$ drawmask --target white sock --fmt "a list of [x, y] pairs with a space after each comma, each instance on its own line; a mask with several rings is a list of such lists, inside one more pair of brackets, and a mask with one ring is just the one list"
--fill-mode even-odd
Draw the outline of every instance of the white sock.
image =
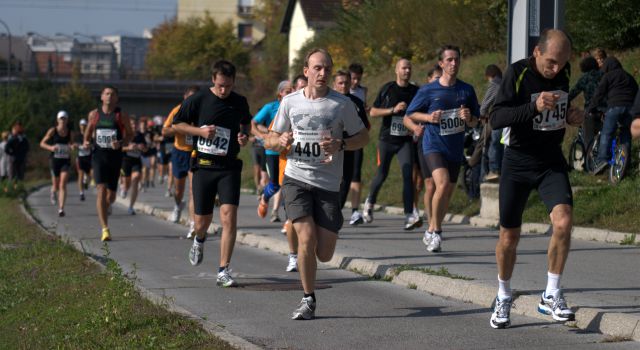
[[545, 296], [552, 296], [556, 297], [558, 295], [560, 288], [560, 281], [561, 275], [559, 274], [554, 274], [550, 272], [547, 273], [548, 277], [547, 284], [545, 292]]
[[416, 207], [413, 208], [413, 213], [412, 213], [415, 217], [419, 217], [419, 209]]
[[502, 280], [498, 277], [499, 286], [498, 295], [498, 299], [500, 300], [504, 300], [512, 297], [512, 291], [510, 285], [510, 280]]

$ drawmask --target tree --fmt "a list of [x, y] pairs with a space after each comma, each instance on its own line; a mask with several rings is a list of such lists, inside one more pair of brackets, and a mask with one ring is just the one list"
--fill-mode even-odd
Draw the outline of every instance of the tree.
[[588, 50], [598, 46], [610, 49], [626, 49], [640, 45], [640, 3], [636, 0], [569, 0], [567, 4], [566, 18], [568, 31], [572, 35], [574, 46], [580, 50]]
[[193, 18], [185, 22], [178, 22], [176, 18], [164, 22], [153, 30], [153, 37], [150, 43], [146, 63], [147, 68], [151, 75], [156, 78], [187, 79], [210, 79], [210, 65], [219, 59], [226, 59], [234, 63], [240, 72], [245, 70], [249, 62], [249, 50], [234, 36], [234, 28], [230, 21], [222, 24], [216, 23], [207, 13], [204, 18]]

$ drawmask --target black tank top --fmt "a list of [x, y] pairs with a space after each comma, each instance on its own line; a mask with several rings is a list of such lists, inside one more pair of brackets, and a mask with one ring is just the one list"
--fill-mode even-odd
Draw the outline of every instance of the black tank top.
[[56, 151], [51, 153], [51, 157], [58, 159], [70, 159], [70, 151], [69, 147], [70, 139], [70, 132], [67, 128], [67, 136], [61, 136], [58, 132], [57, 126], [56, 128], [55, 126], [54, 131], [52, 138], [53, 145], [57, 147]]
[[105, 150], [113, 150], [111, 143], [113, 140], [122, 141], [122, 133], [117, 121], [117, 112], [106, 114], [99, 107], [97, 111], [98, 115], [98, 120], [96, 124], [95, 131], [96, 135], [94, 143], [96, 149]]

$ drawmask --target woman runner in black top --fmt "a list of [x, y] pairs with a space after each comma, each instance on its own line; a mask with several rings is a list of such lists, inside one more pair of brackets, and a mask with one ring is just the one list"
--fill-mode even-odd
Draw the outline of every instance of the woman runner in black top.
[[58, 215], [61, 217], [65, 216], [64, 208], [66, 199], [66, 187], [68, 180], [70, 164], [70, 155], [73, 145], [71, 132], [68, 126], [68, 115], [66, 111], [59, 111], [57, 115], [57, 122], [56, 126], [49, 129], [43, 138], [40, 143], [40, 147], [51, 152], [50, 155], [50, 165], [52, 181], [51, 198], [52, 205], [58, 204]]

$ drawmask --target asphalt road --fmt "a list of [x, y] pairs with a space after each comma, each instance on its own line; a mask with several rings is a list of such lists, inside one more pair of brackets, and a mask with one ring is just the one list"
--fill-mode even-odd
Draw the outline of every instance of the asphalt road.
[[[233, 275], [240, 284], [240, 288], [224, 289], [214, 286], [219, 252], [219, 237], [213, 237], [206, 242], [204, 261], [199, 267], [192, 267], [186, 257], [191, 242], [184, 238], [185, 228], [144, 214], [128, 216], [124, 207], [116, 206], [110, 219], [113, 241], [108, 243], [108, 257], [115, 260], [127, 271], [135, 274], [141, 286], [192, 312], [222, 327], [227, 331], [261, 347], [273, 349], [397, 349], [463, 349], [640, 349], [637, 342], [604, 342], [604, 335], [585, 332], [559, 324], [522, 316], [514, 316], [509, 330], [493, 330], [489, 325], [490, 310], [471, 304], [448, 300], [385, 282], [372, 280], [351, 272], [319, 265], [316, 320], [310, 321], [292, 321], [288, 317], [302, 296], [297, 274], [284, 272], [287, 257], [270, 251], [237, 245], [232, 261]], [[467, 235], [476, 234], [485, 237], [487, 248], [496, 243], [489, 231], [465, 229], [445, 243], [445, 253], [429, 258], [417, 242], [418, 232], [408, 233], [400, 231], [401, 220], [382, 216], [371, 225], [345, 230], [341, 235], [339, 249], [350, 249], [363, 255], [378, 256], [382, 259], [421, 259], [422, 264], [442, 264], [441, 259], [448, 260], [450, 272], [486, 278], [485, 273], [496, 266], [490, 266], [491, 252], [468, 256], [468, 251], [454, 242]], [[60, 235], [69, 236], [80, 241], [86, 253], [103, 260], [106, 252], [99, 238], [100, 231], [95, 208], [95, 195], [89, 194], [86, 202], [80, 202], [75, 195], [69, 197], [65, 218], [58, 218], [55, 209], [49, 202], [48, 187], [29, 195], [28, 202], [34, 214], [46, 228]], [[239, 218], [239, 228], [254, 232], [261, 230], [270, 235], [280, 235], [277, 225], [255, 219], [255, 197], [243, 196]], [[629, 300], [622, 300], [621, 305], [637, 297], [637, 280], [628, 282], [633, 288], [614, 286], [613, 290]], [[531, 253], [544, 273], [543, 237]], [[153, 193], [141, 193], [141, 200], [168, 201], [157, 190]], [[543, 288], [536, 279], [518, 279], [527, 288]], [[585, 242], [585, 255], [597, 254], [602, 247]], [[367, 245], [356, 245], [354, 240], [363, 235], [374, 243], [375, 249]], [[517, 267], [527, 272], [529, 262]], [[578, 261], [570, 269], [579, 269], [583, 265]], [[630, 270], [637, 272], [637, 263]], [[432, 262], [424, 259], [439, 259]]]

